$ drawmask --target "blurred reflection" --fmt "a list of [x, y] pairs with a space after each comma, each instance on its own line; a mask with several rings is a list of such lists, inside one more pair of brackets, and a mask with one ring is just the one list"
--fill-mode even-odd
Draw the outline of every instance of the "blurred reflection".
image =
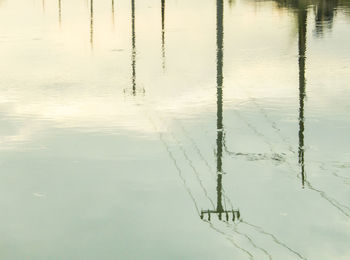
[[315, 13], [315, 24], [316, 28], [315, 29], [317, 36], [322, 36], [326, 28], [327, 29], [332, 29], [335, 17], [338, 9], [350, 9], [350, 0], [274, 0], [279, 8], [286, 8], [290, 9], [299, 13], [299, 10], [303, 9], [305, 10], [309, 7], [314, 7]]
[[61, 0], [58, 0], [58, 15], [59, 23], [59, 27], [61, 27], [61, 23], [62, 19], [61, 14], [62, 13], [61, 8]]
[[235, 0], [228, 0], [229, 6], [231, 8], [235, 2]]
[[114, 0], [112, 0], [111, 6], [112, 12], [112, 26], [114, 30], [115, 24], [115, 11], [114, 4]]
[[94, 38], [93, 39], [94, 30], [94, 26], [93, 22], [94, 14], [93, 4], [93, 0], [91, 0], [90, 3], [90, 42], [91, 50], [93, 50]]
[[163, 71], [165, 68], [165, 0], [161, 0], [161, 17], [162, 35], [162, 63]]
[[331, 29], [333, 25], [334, 15], [335, 17], [336, 8], [339, 4], [337, 0], [319, 0], [317, 5], [315, 6], [316, 12], [315, 16], [316, 28], [316, 34], [321, 36], [324, 32], [325, 27], [327, 27], [327, 29]]
[[209, 221], [211, 220], [211, 214], [217, 214], [221, 221], [224, 214], [227, 222], [231, 214], [232, 220], [233, 221], [240, 218], [240, 212], [232, 210], [226, 210], [223, 205], [222, 201], [223, 193], [223, 187], [222, 183], [223, 173], [222, 159], [223, 153], [223, 132], [224, 128], [223, 123], [223, 39], [224, 35], [223, 18], [224, 7], [223, 6], [223, 0], [217, 0], [217, 29], [216, 27], [217, 32], [216, 36], [217, 44], [216, 58], [217, 64], [217, 123], [216, 127], [217, 129], [217, 137], [216, 141], [217, 147], [217, 155], [216, 153], [217, 161], [216, 160], [217, 167], [216, 171], [217, 175], [217, 205], [215, 210], [207, 210], [201, 211], [201, 218], [203, 219], [206, 214]]

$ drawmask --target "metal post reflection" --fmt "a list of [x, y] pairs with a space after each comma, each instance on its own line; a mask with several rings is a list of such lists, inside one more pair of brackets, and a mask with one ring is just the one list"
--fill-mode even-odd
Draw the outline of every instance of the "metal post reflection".
[[226, 210], [223, 205], [222, 199], [223, 195], [223, 187], [222, 183], [223, 177], [223, 164], [222, 160], [223, 154], [223, 140], [224, 136], [223, 131], [224, 131], [223, 120], [223, 57], [223, 44], [224, 32], [223, 19], [224, 11], [223, 0], [217, 0], [217, 14], [216, 18], [217, 30], [216, 38], [217, 42], [216, 58], [217, 64], [217, 75], [216, 79], [217, 87], [217, 121], [216, 125], [217, 135], [216, 142], [217, 150], [216, 159], [217, 185], [217, 204], [215, 210], [207, 210], [201, 211], [201, 216], [202, 220], [206, 214], [209, 221], [211, 220], [211, 214], [217, 214], [219, 219], [222, 220], [222, 217], [225, 216], [227, 222], [230, 215], [233, 221], [240, 218], [240, 212], [233, 210]]
[[94, 13], [93, 0], [91, 0], [90, 3], [90, 44], [91, 50], [93, 50], [94, 40], [94, 20], [93, 22], [94, 17]]
[[304, 188], [306, 175], [305, 170], [305, 166], [304, 161], [305, 163], [304, 127], [304, 100], [306, 95], [305, 92], [306, 83], [305, 76], [305, 69], [306, 39], [307, 17], [307, 12], [306, 8], [301, 7], [298, 11], [298, 47], [299, 61], [298, 59], [299, 67], [299, 132], [298, 136], [299, 136], [298, 158], [301, 169], [302, 184]]
[[161, 26], [162, 36], [161, 34], [162, 42], [162, 65], [163, 71], [165, 68], [165, 0], [161, 0]]

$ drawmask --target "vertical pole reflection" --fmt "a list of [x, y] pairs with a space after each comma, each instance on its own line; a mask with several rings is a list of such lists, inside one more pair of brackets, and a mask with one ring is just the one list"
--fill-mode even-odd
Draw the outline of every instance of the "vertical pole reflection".
[[223, 177], [223, 168], [222, 164], [223, 150], [223, 140], [224, 136], [223, 129], [224, 128], [223, 123], [223, 46], [224, 30], [223, 23], [224, 9], [224, 5], [223, 0], [217, 0], [216, 4], [217, 8], [216, 21], [216, 38], [217, 42], [216, 57], [216, 74], [217, 102], [217, 121], [216, 126], [217, 134], [216, 143], [217, 155], [216, 153], [217, 165], [216, 169], [217, 175], [217, 202], [216, 209], [212, 210], [202, 210], [200, 216], [203, 220], [206, 213], [209, 222], [211, 219], [211, 214], [217, 214], [221, 221], [223, 214], [226, 218], [227, 222], [229, 219], [229, 215], [231, 215], [233, 221], [240, 218], [240, 212], [236, 210], [227, 210], [224, 208], [222, 199], [223, 195], [223, 187], [222, 183]]
[[165, 0], [161, 0], [161, 17], [162, 35], [162, 65], [163, 71], [165, 68]]
[[115, 24], [115, 13], [114, 0], [112, 0], [111, 6], [112, 12], [112, 26], [114, 30]]
[[301, 168], [302, 184], [304, 188], [304, 185], [306, 176], [305, 172], [304, 159], [305, 148], [304, 147], [304, 100], [306, 95], [305, 92], [306, 83], [305, 76], [305, 68], [306, 40], [307, 18], [307, 12], [306, 8], [302, 7], [298, 11], [298, 47], [299, 61], [298, 59], [299, 67], [299, 139], [298, 158], [299, 164]]
[[131, 12], [132, 12], [131, 16], [132, 28], [131, 27], [132, 35], [132, 94], [135, 95], [136, 95], [136, 45], [135, 26], [135, 0], [131, 0]]
[[58, 14], [59, 26], [61, 29], [62, 17], [62, 13], [61, 4], [61, 0], [58, 0]]
[[94, 20], [93, 22], [94, 17], [94, 13], [93, 0], [91, 0], [90, 3], [90, 45], [92, 51], [93, 49], [94, 39], [93, 35], [94, 37]]
[[216, 52], [217, 60], [217, 141], [216, 139], [217, 147], [217, 210], [219, 212], [219, 218], [221, 219], [221, 212], [223, 211], [222, 200], [222, 157], [223, 135], [223, 88], [222, 90], [223, 84], [223, 7], [223, 0], [217, 0], [217, 15], [216, 20], [217, 26], [217, 48]]
[[44, 14], [45, 12], [45, 0], [42, 0], [42, 8]]

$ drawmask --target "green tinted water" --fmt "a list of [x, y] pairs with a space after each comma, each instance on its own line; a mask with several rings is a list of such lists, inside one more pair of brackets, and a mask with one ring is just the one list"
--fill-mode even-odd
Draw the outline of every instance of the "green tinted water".
[[350, 95], [350, 1], [335, 1], [171, 0], [113, 0], [0, 0], [0, 233], [0, 259], [307, 259], [350, 259], [350, 137], [349, 101]]

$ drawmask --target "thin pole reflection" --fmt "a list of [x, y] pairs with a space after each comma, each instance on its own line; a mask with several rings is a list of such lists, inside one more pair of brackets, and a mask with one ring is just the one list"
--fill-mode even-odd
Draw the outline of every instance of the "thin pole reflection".
[[161, 0], [161, 17], [162, 35], [162, 67], [164, 71], [165, 69], [165, 0]]
[[115, 11], [114, 0], [112, 0], [111, 8], [112, 10], [112, 27], [114, 31], [115, 25]]
[[306, 42], [307, 17], [307, 12], [306, 8], [299, 8], [298, 13], [298, 50], [299, 58], [298, 62], [299, 66], [299, 134], [298, 161], [301, 168], [301, 172], [302, 184], [304, 188], [306, 175], [305, 172], [305, 160], [304, 127], [304, 102], [306, 94], [305, 66]]
[[223, 130], [223, 77], [223, 48], [224, 28], [223, 23], [224, 7], [223, 0], [217, 0], [216, 4], [217, 8], [216, 24], [217, 26], [216, 30], [217, 32], [216, 36], [217, 44], [216, 56], [217, 68], [216, 67], [217, 73], [216, 81], [217, 85], [217, 121], [216, 125], [217, 135], [216, 141], [217, 151], [216, 158], [217, 186], [217, 204], [215, 210], [209, 210], [201, 211], [201, 218], [203, 219], [206, 214], [210, 222], [211, 218], [211, 214], [217, 214], [221, 221], [224, 214], [227, 222], [229, 219], [229, 215], [231, 215], [233, 221], [240, 218], [240, 211], [228, 210], [224, 208], [222, 199], [223, 195], [223, 187], [222, 183], [223, 175], [223, 164], [222, 160], [223, 154], [223, 141], [224, 135]]
[[94, 17], [94, 13], [93, 0], [91, 0], [90, 3], [90, 44], [91, 50], [93, 50], [94, 40], [94, 20], [93, 22]]
[[[137, 56], [136, 43], [136, 27], [135, 29], [136, 21], [135, 4], [135, 0], [131, 0], [131, 70], [132, 68], [131, 83], [132, 87], [131, 88], [131, 93], [134, 97], [138, 93], [144, 94], [145, 90], [142, 88], [137, 88], [136, 77], [136, 60]], [[127, 92], [127, 89], [124, 89], [124, 93]]]
[[131, 0], [131, 4], [132, 18], [131, 16], [132, 24], [132, 93], [135, 97], [136, 93], [136, 44], [135, 25], [135, 0]]
[[58, 14], [59, 26], [61, 29], [62, 19], [62, 13], [61, 0], [58, 0]]
[[217, 0], [217, 141], [216, 139], [217, 145], [217, 210], [219, 213], [221, 218], [221, 212], [223, 211], [222, 200], [222, 155], [223, 133], [223, 88], [222, 90], [223, 84], [223, 7], [223, 0]]

